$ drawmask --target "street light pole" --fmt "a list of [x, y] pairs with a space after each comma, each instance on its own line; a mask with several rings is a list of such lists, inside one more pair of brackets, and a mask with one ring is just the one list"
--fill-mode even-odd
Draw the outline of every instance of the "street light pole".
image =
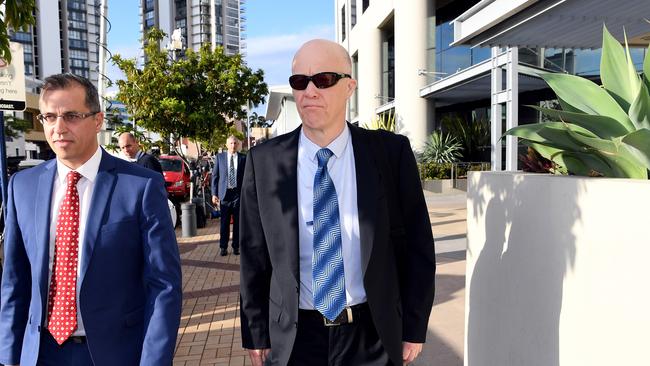
[[251, 122], [250, 120], [252, 104], [249, 100], [247, 103], [247, 136], [248, 144], [247, 144], [249, 151], [251, 147], [251, 136], [250, 134], [251, 130], [250, 126]]

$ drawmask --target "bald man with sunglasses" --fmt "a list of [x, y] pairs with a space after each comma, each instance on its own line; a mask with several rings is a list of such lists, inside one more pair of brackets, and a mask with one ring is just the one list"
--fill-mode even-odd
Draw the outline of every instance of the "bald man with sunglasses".
[[302, 123], [298, 129], [253, 148], [248, 153], [241, 194], [240, 233], [241, 263], [241, 326], [243, 346], [248, 349], [253, 365], [308, 365], [312, 366], [349, 365], [399, 365], [411, 363], [422, 350], [434, 295], [435, 258], [433, 237], [414, 156], [407, 138], [389, 132], [364, 130], [345, 122], [346, 105], [357, 84], [351, 76], [351, 60], [346, 50], [332, 41], [313, 40], [304, 44], [295, 55], [289, 80]]

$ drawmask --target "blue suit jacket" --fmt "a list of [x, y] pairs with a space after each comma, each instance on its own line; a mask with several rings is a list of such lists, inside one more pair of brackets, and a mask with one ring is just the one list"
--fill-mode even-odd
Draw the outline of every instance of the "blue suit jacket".
[[[211, 183], [212, 194], [218, 196], [220, 200], [223, 200], [225, 196], [227, 188], [228, 170], [228, 152], [218, 153], [215, 159], [214, 167], [212, 172]], [[237, 190], [240, 191], [243, 180], [243, 175], [245, 167], [246, 156], [241, 153], [237, 153], [238, 161], [236, 176], [237, 176]]]
[[[83, 245], [84, 254], [80, 269], [79, 309], [85, 328], [89, 350], [96, 365], [171, 365], [181, 313], [181, 269], [178, 249], [168, 208], [162, 175], [103, 153], [90, 206]], [[16, 173], [9, 183], [5, 239], [5, 264], [1, 285], [0, 308], [0, 363], [28, 366], [35, 365], [39, 354], [40, 336], [45, 329], [48, 283], [50, 208], [57, 161], [51, 160], [34, 168]]]

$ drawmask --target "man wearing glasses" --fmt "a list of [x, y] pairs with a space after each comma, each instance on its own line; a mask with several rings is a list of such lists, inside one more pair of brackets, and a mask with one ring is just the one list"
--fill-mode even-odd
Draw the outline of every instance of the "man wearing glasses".
[[253, 365], [400, 365], [409, 363], [417, 357], [425, 340], [429, 315], [433, 303], [435, 266], [433, 237], [414, 156], [407, 138], [387, 132], [364, 130], [345, 122], [346, 103], [356, 87], [356, 81], [350, 77], [351, 61], [345, 49], [330, 40], [312, 40], [303, 45], [295, 55], [289, 80], [302, 123], [298, 129], [252, 148], [248, 155], [241, 194], [240, 233], [241, 259], [241, 326], [243, 346], [248, 349]]
[[2, 278], [0, 300], [0, 363], [28, 365], [171, 365], [181, 310], [181, 271], [179, 254], [167, 204], [162, 175], [109, 155], [98, 146], [97, 135], [103, 123], [97, 88], [87, 79], [71, 74], [60, 74], [45, 78], [39, 102], [41, 113], [38, 117], [43, 125], [46, 138], [57, 158], [36, 167], [16, 173], [9, 183], [5, 240], [5, 265]]

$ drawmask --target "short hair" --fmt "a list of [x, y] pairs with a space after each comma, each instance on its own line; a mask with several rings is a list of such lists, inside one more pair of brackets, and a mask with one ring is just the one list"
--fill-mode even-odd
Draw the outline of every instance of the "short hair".
[[68, 88], [75, 84], [77, 84], [85, 89], [85, 105], [93, 112], [101, 111], [98, 92], [96, 86], [89, 80], [87, 78], [70, 73], [64, 73], [62, 74], [57, 74], [49, 76], [44, 79], [44, 83], [42, 87], [42, 94], [48, 91], [60, 90]]
[[234, 135], [230, 135], [228, 136], [226, 141], [231, 140], [229, 139], [233, 139], [237, 141], [238, 142], [240, 141], [239, 138]]

